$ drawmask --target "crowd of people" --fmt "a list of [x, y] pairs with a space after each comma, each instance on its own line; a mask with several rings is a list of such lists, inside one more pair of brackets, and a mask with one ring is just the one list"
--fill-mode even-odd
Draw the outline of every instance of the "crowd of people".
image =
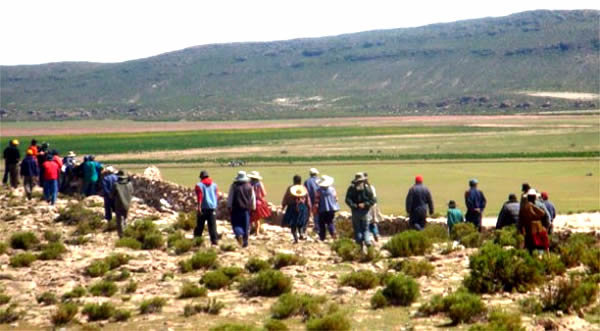
[[[66, 194], [80, 193], [85, 196], [100, 194], [104, 197], [105, 219], [109, 222], [115, 213], [119, 237], [123, 235], [133, 191], [133, 186], [128, 174], [97, 162], [93, 155], [87, 155], [79, 163], [75, 153], [71, 151], [63, 158], [45, 142], [39, 146], [33, 139], [22, 162], [17, 140], [12, 140], [4, 151], [5, 173], [2, 182], [16, 188], [19, 184], [19, 173], [22, 178], [27, 199], [31, 199], [34, 186], [39, 184], [43, 189], [43, 199], [51, 205], [55, 203], [58, 192]], [[313, 230], [323, 242], [328, 235], [336, 240], [335, 216], [340, 207], [333, 177], [320, 174], [316, 168], [311, 168], [304, 184], [300, 175], [294, 175], [291, 184], [284, 193], [281, 204], [284, 211], [283, 225], [289, 227], [295, 244], [305, 239], [308, 226], [312, 219]], [[524, 182], [521, 191], [521, 199], [511, 193], [499, 212], [496, 229], [514, 225], [525, 238], [525, 246], [531, 252], [535, 250], [549, 251], [549, 240], [556, 211], [546, 192], [539, 193]], [[247, 247], [250, 233], [260, 234], [262, 221], [271, 216], [271, 210], [266, 199], [267, 193], [262, 177], [258, 171], [239, 171], [228, 190], [227, 205], [235, 238], [242, 247]], [[351, 211], [354, 239], [364, 252], [379, 239], [378, 220], [382, 218], [377, 206], [377, 192], [366, 172], [358, 172], [346, 190], [344, 201]], [[219, 238], [216, 225], [216, 213], [220, 196], [217, 185], [205, 170], [201, 170], [195, 189], [197, 202], [197, 223], [193, 235], [201, 238], [206, 224], [211, 243], [217, 246]], [[448, 202], [447, 225], [450, 232], [457, 223], [470, 222], [480, 232], [482, 228], [482, 217], [487, 204], [486, 196], [478, 187], [478, 179], [471, 179], [464, 195], [466, 210], [464, 216], [454, 200]], [[411, 228], [420, 231], [425, 228], [427, 217], [434, 214], [434, 205], [431, 192], [423, 183], [423, 176], [418, 175], [405, 200], [405, 206]]]

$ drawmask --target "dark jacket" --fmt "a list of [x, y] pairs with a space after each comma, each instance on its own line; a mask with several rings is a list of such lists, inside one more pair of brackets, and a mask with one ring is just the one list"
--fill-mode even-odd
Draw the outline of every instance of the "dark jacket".
[[250, 210], [254, 210], [256, 205], [256, 199], [254, 194], [254, 190], [251, 184], [246, 182], [236, 182], [231, 185], [229, 192], [228, 201], [228, 207], [234, 210], [239, 210], [243, 209]]
[[20, 153], [19, 149], [15, 146], [12, 146], [12, 145], [5, 148], [3, 154], [3, 159], [4, 157], [6, 165], [12, 164], [16, 164], [19, 162], [20, 158]]
[[429, 213], [432, 214], [434, 213], [434, 207], [432, 198], [430, 192], [427, 187], [422, 184], [414, 184], [410, 189], [407, 195], [406, 200], [406, 210], [412, 218], [413, 214], [418, 214], [426, 216], [428, 207]]
[[368, 185], [364, 185], [364, 189], [360, 190], [357, 189], [356, 185], [350, 185], [347, 191], [345, 201], [348, 206], [353, 210], [357, 210], [361, 209], [357, 206], [362, 202], [365, 206], [362, 210], [367, 210], [371, 207], [376, 203], [376, 199], [374, 196], [372, 191]]
[[551, 221], [553, 221], [555, 219], [556, 215], [556, 210], [554, 204], [548, 200], [544, 200], [543, 202], [549, 214], [550, 220]]
[[116, 174], [108, 174], [104, 176], [103, 175], [102, 184], [102, 189], [103, 195], [107, 198], [109, 198], [113, 188], [115, 184], [118, 180], [118, 178]]
[[498, 216], [496, 227], [496, 229], [500, 229], [506, 226], [515, 225], [518, 223], [519, 218], [520, 204], [516, 201], [512, 202], [508, 200], [503, 206]]
[[35, 177], [39, 176], [39, 169], [38, 165], [37, 160], [35, 157], [31, 156], [26, 156], [24, 160], [21, 163], [20, 168], [20, 172], [21, 176], [26, 177]]
[[480, 209], [482, 214], [486, 206], [487, 201], [482, 191], [476, 188], [472, 188], [465, 192], [465, 203], [467, 210], [471, 210]]
[[121, 214], [127, 214], [133, 194], [134, 189], [132, 184], [128, 177], [119, 177], [116, 183], [113, 185], [110, 196], [114, 202], [115, 206], [115, 212]]

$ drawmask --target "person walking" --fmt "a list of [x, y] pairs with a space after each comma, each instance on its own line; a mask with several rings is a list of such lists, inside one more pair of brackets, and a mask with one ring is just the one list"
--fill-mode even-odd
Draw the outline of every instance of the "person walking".
[[58, 187], [58, 181], [60, 169], [57, 163], [53, 161], [53, 157], [50, 153], [46, 155], [46, 161], [42, 165], [42, 170], [44, 187], [43, 190], [44, 194], [44, 198], [50, 205], [54, 205], [57, 197]]
[[256, 199], [255, 194], [249, 179], [245, 171], [239, 171], [232, 184], [230, 187], [228, 196], [227, 205], [230, 212], [233, 231], [237, 241], [243, 247], [248, 247], [248, 240], [250, 224], [250, 214], [256, 207]]
[[464, 218], [462, 213], [460, 209], [457, 208], [456, 203], [454, 200], [450, 200], [448, 204], [447, 218], [448, 234], [452, 233], [452, 228], [453, 230], [454, 225], [464, 222]]
[[29, 149], [26, 152], [26, 156], [21, 163], [20, 168], [20, 174], [23, 178], [24, 188], [25, 193], [28, 200], [32, 200], [32, 194], [33, 188], [35, 184], [35, 180], [39, 175], [39, 169], [38, 165], [37, 160], [34, 156], [33, 150]]
[[[374, 239], [377, 243], [379, 240], [379, 230], [377, 225], [380, 213], [379, 212], [378, 205], [376, 202], [371, 208], [369, 212], [369, 223], [368, 228]], [[376, 190], [374, 186], [370, 182], [368, 177], [368, 173], [364, 173], [365, 180], [365, 184], [370, 188], [372, 192], [374, 197], [377, 198]]]
[[63, 161], [63, 166], [61, 170], [61, 178], [59, 192], [66, 194], [69, 194], [73, 192], [73, 185], [76, 177], [75, 172], [76, 167], [77, 169], [77, 164], [76, 155], [73, 151], [69, 151], [67, 155], [63, 158], [62, 163]]
[[[47, 158], [48, 148], [49, 150], [49, 145], [47, 142], [43, 142], [37, 152], [36, 156], [38, 163], [39, 166], [41, 167], [44, 162], [46, 162]], [[40, 175], [38, 185], [43, 188], [44, 187], [43, 183], [43, 171], [40, 171]]]
[[20, 152], [18, 148], [19, 141], [15, 139], [9, 142], [9, 146], [4, 149], [3, 153], [3, 157], [5, 161], [5, 172], [3, 178], [3, 184], [5, 185], [10, 182], [10, 186], [13, 188], [17, 188], [19, 183], [19, 161], [21, 157]]
[[102, 193], [104, 201], [105, 214], [105, 218], [107, 221], [111, 221], [113, 212], [115, 209], [115, 203], [111, 196], [112, 191], [115, 184], [118, 180], [117, 172], [116, 169], [111, 166], [109, 166], [104, 169], [104, 174], [101, 181], [102, 189]]
[[86, 197], [96, 194], [96, 189], [100, 171], [102, 170], [102, 165], [95, 161], [95, 157], [91, 154], [87, 159], [82, 165], [83, 175], [83, 192]]
[[[309, 168], [309, 178], [304, 182], [304, 186], [306, 187], [311, 205], [314, 206], [316, 203], [316, 193], [319, 188], [319, 173], [318, 169], [314, 168]], [[313, 229], [315, 233], [319, 233], [319, 219], [320, 215], [317, 213], [313, 213]], [[308, 223], [304, 226], [306, 227]]]
[[469, 182], [469, 190], [465, 191], [465, 204], [467, 209], [466, 216], [466, 221], [472, 223], [476, 227], [479, 232], [481, 232], [481, 225], [483, 212], [486, 206], [487, 201], [482, 191], [478, 189], [478, 179], [471, 179]]
[[218, 206], [219, 197], [218, 186], [213, 181], [206, 170], [202, 170], [199, 175], [200, 180], [195, 187], [195, 191], [197, 198], [197, 213], [196, 217], [197, 223], [194, 232], [194, 238], [202, 237], [204, 229], [205, 223], [207, 223], [210, 240], [212, 245], [215, 246], [218, 244], [218, 237], [216, 221], [216, 210]]
[[134, 192], [134, 187], [128, 175], [123, 171], [119, 171], [117, 174], [117, 182], [112, 187], [110, 195], [111, 200], [114, 201], [114, 208], [116, 219], [117, 231], [119, 238], [122, 238], [127, 225], [128, 212]]
[[370, 208], [376, 203], [376, 198], [374, 197], [370, 187], [365, 184], [366, 179], [363, 173], [361, 172], [356, 174], [352, 183], [347, 190], [345, 202], [351, 208], [353, 229], [354, 231], [355, 242], [361, 246], [362, 252], [366, 254], [367, 250], [367, 246], [371, 246], [370, 233], [368, 229], [368, 225], [369, 221], [368, 216]]
[[554, 205], [549, 199], [548, 193], [546, 192], [542, 192], [541, 195], [542, 201], [548, 213], [549, 221], [550, 225], [548, 228], [548, 234], [552, 234], [553, 226], [553, 222], [556, 217], [556, 210]]
[[301, 183], [301, 178], [299, 175], [295, 175], [293, 179], [294, 184], [287, 189], [282, 200], [282, 206], [285, 210], [284, 219], [284, 225], [289, 225], [290, 227], [293, 238], [295, 244], [297, 244], [299, 238], [303, 240], [305, 239], [304, 234], [305, 225], [309, 218], [311, 205], [307, 189]]
[[251, 181], [250, 183], [254, 191], [255, 196], [256, 200], [256, 208], [251, 212], [251, 216], [250, 220], [252, 229], [252, 232], [259, 236], [260, 233], [261, 221], [271, 216], [271, 211], [268, 204], [266, 200], [266, 189], [262, 181], [262, 177], [258, 171], [253, 171], [247, 174]]
[[423, 183], [423, 177], [419, 175], [415, 177], [415, 183], [409, 190], [405, 202], [406, 211], [409, 216], [409, 225], [416, 230], [420, 231], [424, 229], [426, 224], [427, 211], [429, 210], [430, 215], [434, 213], [434, 206], [431, 194], [428, 188]]
[[337, 238], [334, 220], [336, 212], [340, 210], [338, 202], [337, 192], [333, 186], [334, 178], [333, 178], [324, 174], [319, 182], [319, 188], [316, 193], [315, 199], [317, 204], [313, 207], [315, 211], [314, 214], [319, 214], [319, 238], [323, 241], [325, 240], [327, 231], [329, 231], [330, 236], [335, 240]]
[[542, 224], [542, 220], [545, 215], [545, 211], [537, 206], [535, 203], [537, 197], [537, 193], [534, 189], [530, 189], [524, 196], [525, 199], [521, 201], [519, 213], [519, 222], [518, 231], [525, 236], [525, 248], [531, 253], [541, 250], [548, 252], [549, 250], [549, 241], [548, 234], [545, 228]]
[[515, 227], [518, 223], [519, 219], [520, 204], [515, 194], [511, 193], [508, 197], [508, 201], [504, 203], [500, 212], [497, 219], [496, 228], [498, 230], [503, 228], [503, 227], [515, 225]]

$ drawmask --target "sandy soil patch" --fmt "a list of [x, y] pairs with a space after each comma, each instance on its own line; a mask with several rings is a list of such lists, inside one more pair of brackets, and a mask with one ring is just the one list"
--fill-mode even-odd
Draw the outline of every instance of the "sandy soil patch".
[[536, 97], [544, 97], [564, 99], [573, 100], [596, 100], [600, 99], [600, 94], [590, 93], [566, 92], [547, 92], [541, 91], [543, 92], [522, 92], [519, 94], [523, 94]]

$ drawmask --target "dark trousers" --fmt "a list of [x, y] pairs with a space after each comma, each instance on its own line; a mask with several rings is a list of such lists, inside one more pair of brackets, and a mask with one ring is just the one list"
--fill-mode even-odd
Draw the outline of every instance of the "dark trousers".
[[34, 177], [32, 176], [24, 176], [23, 180], [24, 182], [24, 189], [28, 200], [31, 200], [32, 196], [32, 193], [34, 185]]
[[250, 214], [249, 210], [245, 209], [233, 209], [231, 213], [231, 221], [233, 230], [236, 237], [242, 237], [242, 246], [247, 248], [248, 244], [248, 239], [250, 224]]
[[123, 233], [127, 225], [127, 216], [128, 212], [120, 212], [116, 210], [115, 211], [116, 219], [117, 231], [119, 238], [123, 238]]
[[16, 188], [18, 187], [19, 183], [18, 168], [18, 164], [6, 164], [5, 162], [5, 171], [3, 179], [3, 184], [7, 184], [10, 179], [10, 183], [11, 187]]
[[57, 197], [58, 185], [58, 181], [56, 180], [45, 180], [44, 183], [44, 199], [53, 206], [55, 202]]
[[305, 232], [305, 226], [299, 226], [294, 225], [290, 226], [293, 237], [295, 242], [298, 242], [298, 235], [303, 236]]
[[205, 223], [206, 222], [208, 226], [208, 230], [210, 238], [211, 244], [216, 245], [218, 242], [218, 237], [216, 223], [216, 214], [214, 209], [202, 209], [202, 213], [197, 213], [197, 225], [194, 230], [194, 237], [202, 237], [204, 229]]
[[84, 181], [83, 188], [83, 192], [86, 197], [88, 196], [95, 195], [96, 193], [96, 188], [97, 182], [91, 182], [93, 181], [87, 182]]
[[482, 213], [480, 213], [474, 210], [468, 210], [465, 216], [465, 220], [468, 222], [473, 224], [478, 231], [481, 232], [481, 227]]
[[104, 196], [104, 203], [105, 215], [105, 219], [108, 221], [112, 220], [112, 214], [114, 210], [114, 201], [108, 197]]
[[319, 219], [319, 236], [320, 240], [325, 240], [326, 236], [326, 230], [328, 230], [331, 237], [335, 238], [336, 233], [335, 228], [334, 221], [335, 211], [328, 211], [324, 212], [320, 212], [318, 217]]

